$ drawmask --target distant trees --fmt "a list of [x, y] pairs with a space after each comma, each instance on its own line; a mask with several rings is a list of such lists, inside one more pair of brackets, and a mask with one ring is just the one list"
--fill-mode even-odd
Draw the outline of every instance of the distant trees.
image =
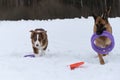
[[[110, 8], [108, 7], [112, 7], [112, 12], [114, 9], [114, 13], [113, 11], [112, 14], [117, 13], [119, 14], [119, 15], [116, 16], [120, 16], [120, 14], [119, 13], [118, 11], [120, 11], [120, 5], [119, 7], [120, 3], [120, 0], [62, 0], [64, 4], [67, 4], [72, 5], [81, 10], [81, 8], [83, 12], [83, 16], [86, 12], [89, 14], [95, 13], [100, 14], [106, 10], [104, 9]], [[111, 15], [114, 16], [115, 16], [115, 15]]]
[[111, 7], [111, 10], [110, 17], [113, 17], [120, 16], [120, 0], [0, 0], [0, 18], [1, 20], [4, 19], [16, 20], [21, 19], [46, 19], [63, 18], [67, 18], [82, 17], [80, 16], [86, 17], [90, 16], [94, 13], [98, 15], [101, 15], [107, 8]]

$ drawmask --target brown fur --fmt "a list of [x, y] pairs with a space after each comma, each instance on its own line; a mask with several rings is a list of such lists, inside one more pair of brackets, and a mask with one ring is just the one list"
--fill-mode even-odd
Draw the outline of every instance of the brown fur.
[[[107, 18], [108, 18], [108, 11], [104, 14], [102, 15], [104, 16], [93, 16], [95, 20], [94, 29], [93, 30], [95, 34], [97, 31], [97, 26], [95, 25], [103, 24], [106, 29], [106, 31], [110, 32], [112, 35], [112, 29], [109, 23]], [[103, 36], [101, 37], [100, 37], [95, 40], [95, 44], [98, 46], [103, 48], [111, 44], [111, 40], [108, 38]], [[103, 54], [98, 53], [98, 57], [99, 57], [100, 64], [105, 64], [103, 57], [104, 56], [106, 56], [106, 54], [102, 55]], [[105, 15], [106, 13], [107, 15]]]
[[34, 46], [35, 45], [34, 41], [35, 42], [34, 38], [37, 37], [34, 35], [39, 34], [40, 36], [39, 40], [40, 42], [42, 47], [42, 51], [45, 51], [48, 45], [48, 42], [47, 31], [46, 31], [43, 29], [37, 29], [29, 31], [31, 32], [31, 39], [33, 50], [33, 51], [35, 54], [39, 54], [40, 50], [39, 52], [40, 49], [39, 49]]

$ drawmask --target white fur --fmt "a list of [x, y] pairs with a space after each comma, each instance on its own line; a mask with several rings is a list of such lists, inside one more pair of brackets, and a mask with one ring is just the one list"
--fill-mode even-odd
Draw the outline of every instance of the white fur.
[[[37, 39], [34, 44], [35, 47], [39, 49], [39, 54], [34, 55], [37, 57], [40, 56], [45, 55], [45, 51], [44, 51], [42, 46], [41, 45], [41, 44], [38, 39], [39, 39], [39, 35], [37, 35]], [[37, 47], [37, 45], [38, 45], [38, 46]]]
[[37, 33], [37, 39], [34, 43], [34, 46], [39, 49], [41, 48], [41, 45], [38, 39], [39, 39], [39, 35]]

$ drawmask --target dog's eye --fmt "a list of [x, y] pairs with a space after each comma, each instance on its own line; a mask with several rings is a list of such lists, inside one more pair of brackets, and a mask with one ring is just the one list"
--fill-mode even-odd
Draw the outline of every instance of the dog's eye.
[[43, 36], [41, 32], [39, 35], [39, 40], [43, 39]]
[[105, 26], [104, 24], [96, 24], [97, 28], [101, 28]]
[[34, 35], [33, 38], [35, 42], [37, 39], [37, 35]]

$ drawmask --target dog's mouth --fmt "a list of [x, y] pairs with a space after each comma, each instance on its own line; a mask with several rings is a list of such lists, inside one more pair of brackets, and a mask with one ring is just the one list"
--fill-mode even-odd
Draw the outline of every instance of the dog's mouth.
[[38, 48], [36, 49], [41, 49], [41, 46], [40, 42], [36, 41], [34, 42], [33, 43], [33, 47]]
[[106, 31], [106, 29], [105, 25], [101, 24], [97, 25], [96, 24], [97, 29], [96, 34], [98, 35], [100, 35], [104, 32], [102, 31]]

